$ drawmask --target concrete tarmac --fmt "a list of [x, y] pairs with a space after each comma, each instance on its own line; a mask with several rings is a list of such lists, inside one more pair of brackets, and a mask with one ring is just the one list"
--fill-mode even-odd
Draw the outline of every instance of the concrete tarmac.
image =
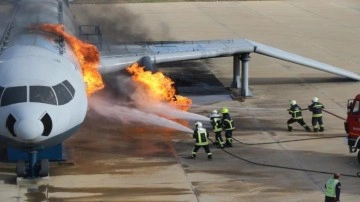
[[[64, 143], [68, 163], [51, 163], [50, 177], [40, 182], [33, 181], [17, 183], [14, 175], [15, 165], [1, 162], [0, 167], [0, 201], [178, 201], [197, 202], [230, 201], [253, 202], [257, 201], [280, 202], [324, 201], [324, 184], [334, 171], [344, 174], [340, 179], [342, 184], [341, 201], [358, 201], [360, 180], [356, 175], [360, 168], [355, 154], [350, 154], [344, 140], [345, 133], [342, 119], [325, 113], [324, 118], [326, 130], [321, 133], [308, 133], [299, 125], [294, 124], [294, 132], [288, 132], [286, 122], [290, 117], [287, 111], [290, 99], [295, 99], [303, 109], [311, 103], [311, 98], [315, 96], [323, 103], [328, 111], [345, 118], [347, 100], [358, 94], [359, 83], [338, 76], [260, 55], [251, 54], [249, 74], [249, 86], [253, 95], [243, 102], [232, 100], [227, 89], [232, 79], [232, 57], [162, 65], [157, 67], [175, 80], [180, 93], [191, 98], [194, 102], [190, 112], [208, 116], [211, 110], [228, 107], [236, 125], [233, 147], [222, 150], [210, 145], [214, 160], [208, 162], [204, 150], [199, 150], [197, 159], [187, 159], [193, 147], [193, 139], [187, 133], [151, 126], [136, 124], [125, 125], [89, 114], [79, 132]], [[73, 4], [71, 8], [80, 24], [101, 24], [105, 40], [113, 42], [124, 40], [192, 40], [245, 38], [326, 63], [359, 73], [360, 33], [360, 2], [355, 0], [296, 0], [292, 1], [261, 1], [174, 3], [94, 4]], [[311, 126], [311, 113], [304, 111], [305, 122]], [[301, 141], [281, 142], [291, 140]]]

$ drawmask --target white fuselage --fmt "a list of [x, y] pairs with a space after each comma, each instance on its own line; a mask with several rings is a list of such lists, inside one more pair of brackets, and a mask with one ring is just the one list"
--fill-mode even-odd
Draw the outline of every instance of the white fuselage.
[[[63, 48], [59, 45], [57, 36], [37, 30], [28, 29], [33, 26], [45, 23], [58, 24], [64, 24], [66, 32], [74, 34], [75, 30], [71, 14], [66, 5], [62, 1], [52, 0], [21, 0], [16, 13], [13, 18], [6, 44], [0, 54], [0, 141], [14, 147], [30, 150], [36, 150], [55, 145], [60, 143], [73, 134], [84, 120], [87, 109], [87, 97], [81, 71], [72, 51], [65, 42]], [[59, 3], [63, 4], [60, 10]]]

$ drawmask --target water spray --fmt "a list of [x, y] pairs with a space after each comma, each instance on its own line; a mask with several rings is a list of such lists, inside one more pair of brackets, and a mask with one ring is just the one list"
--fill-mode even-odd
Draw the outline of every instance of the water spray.
[[120, 121], [122, 124], [141, 123], [175, 129], [176, 130], [191, 133], [193, 132], [193, 130], [172, 120], [163, 117], [159, 115], [141, 111], [138, 109], [120, 105], [118, 104], [113, 104], [107, 100], [103, 97], [98, 96], [94, 96], [89, 99], [89, 105], [90, 109], [95, 111], [97, 114], [115, 121]]

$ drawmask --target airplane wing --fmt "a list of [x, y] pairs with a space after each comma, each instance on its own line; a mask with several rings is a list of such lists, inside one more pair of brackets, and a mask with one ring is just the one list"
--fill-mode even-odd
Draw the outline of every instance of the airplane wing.
[[234, 39], [232, 40], [186, 41], [180, 42], [164, 42], [140, 43], [126, 44], [126, 43], [104, 47], [102, 51], [101, 62], [99, 70], [102, 73], [109, 73], [123, 69], [129, 66], [135, 62], [139, 62], [146, 65], [150, 65], [168, 62], [172, 62], [190, 60], [221, 57], [231, 56], [239, 54], [250, 53], [256, 53], [294, 63], [323, 71], [345, 77], [360, 81], [360, 76], [357, 74], [341, 68], [330, 65], [311, 59], [307, 58], [266, 45], [245, 39]]

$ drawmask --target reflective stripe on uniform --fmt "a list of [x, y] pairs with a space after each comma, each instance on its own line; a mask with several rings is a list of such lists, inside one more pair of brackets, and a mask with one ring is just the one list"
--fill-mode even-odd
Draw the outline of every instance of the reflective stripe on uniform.
[[197, 137], [195, 145], [201, 146], [204, 145], [208, 145], [208, 140], [206, 130], [203, 128], [198, 128], [197, 133]]
[[221, 118], [219, 117], [213, 117], [212, 120], [213, 128], [213, 132], [223, 131], [222, 130], [221, 123]]
[[294, 120], [295, 119], [302, 119], [303, 118], [302, 115], [301, 110], [289, 110], [289, 111], [291, 114]]
[[224, 119], [224, 122], [227, 122], [229, 124], [224, 124], [225, 128], [224, 126], [224, 130], [234, 130], [235, 128], [233, 124], [233, 120], [231, 119], [232, 120], [226, 119]]
[[322, 115], [322, 110], [324, 107], [322, 104], [318, 103], [313, 103], [313, 104], [309, 106], [310, 111], [314, 112], [313, 113], [313, 116], [311, 117], [321, 117]]
[[325, 195], [329, 197], [336, 197], [336, 186], [339, 181], [336, 179], [329, 179], [326, 183], [326, 188]]

